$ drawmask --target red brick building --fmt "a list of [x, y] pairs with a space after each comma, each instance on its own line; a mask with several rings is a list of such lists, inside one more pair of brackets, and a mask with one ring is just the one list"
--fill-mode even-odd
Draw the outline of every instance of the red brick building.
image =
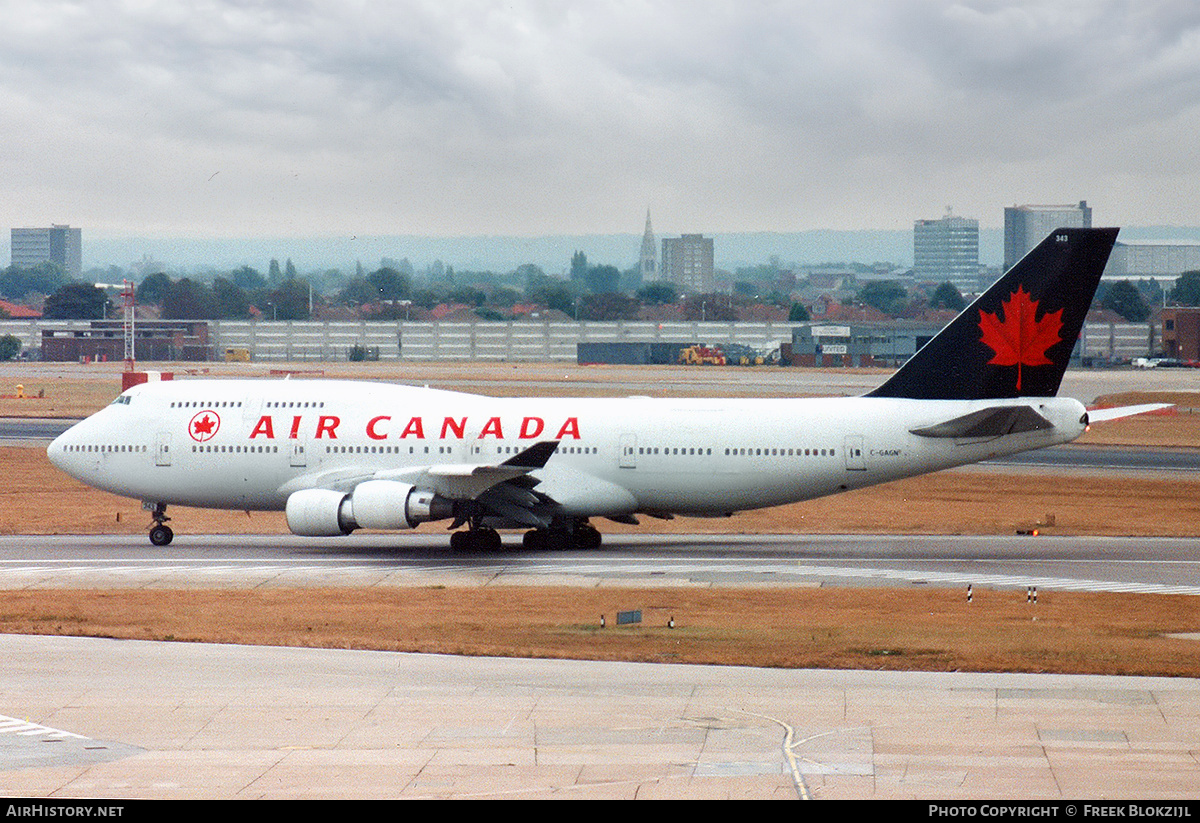
[[1200, 362], [1200, 307], [1176, 307], [1174, 308], [1164, 308], [1161, 313], [1163, 350], [1166, 357]]
[[[212, 359], [208, 322], [191, 320], [138, 320], [135, 325], [135, 360], [140, 361], [204, 361]], [[42, 329], [41, 359], [46, 361], [77, 362], [86, 359], [93, 361], [121, 361], [124, 357], [124, 333], [122, 320], [92, 321], [86, 329]]]

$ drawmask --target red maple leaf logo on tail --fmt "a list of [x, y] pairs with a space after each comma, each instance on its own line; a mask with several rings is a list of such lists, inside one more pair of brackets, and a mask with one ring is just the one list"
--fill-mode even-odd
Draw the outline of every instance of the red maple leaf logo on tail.
[[1061, 341], [1062, 309], [1037, 319], [1038, 301], [1032, 300], [1023, 287], [1019, 287], [1001, 306], [1002, 320], [998, 314], [980, 311], [981, 341], [996, 352], [988, 364], [1007, 366], [1017, 365], [1016, 389], [1020, 392], [1022, 383], [1021, 370], [1022, 365], [1032, 366], [1049, 365], [1053, 362], [1046, 357], [1046, 351], [1055, 344]]

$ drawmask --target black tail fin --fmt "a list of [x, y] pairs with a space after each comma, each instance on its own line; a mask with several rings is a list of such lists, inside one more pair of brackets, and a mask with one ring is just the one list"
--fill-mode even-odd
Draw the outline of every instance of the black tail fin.
[[943, 329], [870, 396], [922, 399], [988, 399], [1027, 396], [1055, 396], [1119, 230], [1065, 228], [1053, 232]]

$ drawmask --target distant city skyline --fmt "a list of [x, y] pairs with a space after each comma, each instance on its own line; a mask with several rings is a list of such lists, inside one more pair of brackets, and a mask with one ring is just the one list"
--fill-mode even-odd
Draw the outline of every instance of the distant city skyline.
[[[567, 276], [571, 254], [583, 250], [594, 264], [616, 265], [620, 270], [639, 269], [644, 281], [658, 278], [657, 244], [649, 210], [641, 239], [632, 233], [563, 235], [533, 237], [493, 236], [234, 237], [226, 238], [164, 237], [92, 237], [90, 229], [83, 249], [82, 269], [92, 270], [118, 267], [136, 275], [153, 269], [189, 273], [236, 268], [245, 265], [264, 270], [270, 260], [290, 259], [303, 271], [382, 266], [382, 260], [406, 259], [417, 269], [439, 262], [462, 270], [504, 272], [526, 264], [536, 264], [549, 274]], [[950, 206], [941, 219], [916, 219], [908, 230], [875, 230], [717, 233], [711, 236], [714, 269], [724, 271], [774, 262], [789, 266], [809, 266], [833, 263], [886, 264], [919, 269], [933, 265], [929, 258], [922, 262], [920, 233], [948, 221], [970, 227], [971, 259], [982, 269], [1007, 267], [1013, 241], [1013, 214], [1030, 214], [1020, 240], [1032, 246], [1045, 234], [1042, 224], [1056, 219], [1068, 225], [1080, 222], [1073, 213], [1084, 208], [1090, 224], [1091, 207], [1082, 202], [1056, 206], [1033, 204], [1003, 207], [1006, 229], [979, 228], [979, 219], [954, 215]], [[1124, 226], [1118, 243], [1200, 243], [1200, 226]], [[28, 248], [20, 252], [23, 263], [18, 260], [17, 235], [29, 235], [28, 228], [12, 229], [11, 262], [28, 266]], [[966, 258], [953, 264], [964, 270], [956, 275], [940, 273], [956, 285], [966, 287]], [[75, 266], [67, 268], [79, 273], [80, 227], [71, 228]], [[922, 277], [936, 276], [933, 271], [920, 271]], [[703, 234], [683, 231], [680, 236]]]
[[[301, 272], [334, 268], [352, 271], [357, 261], [373, 270], [383, 258], [408, 259], [419, 269], [439, 260], [460, 270], [489, 270], [501, 273], [530, 262], [541, 267], [550, 275], [567, 275], [573, 251], [583, 250], [593, 264], [610, 264], [623, 270], [637, 267], [643, 235], [637, 233], [551, 236], [532, 238], [499, 236], [447, 238], [403, 236], [348, 238], [95, 238], [84, 226], [83, 269], [129, 268], [146, 262], [179, 272], [232, 269], [246, 264], [265, 272], [270, 260], [291, 258]], [[767, 263], [775, 256], [782, 264], [863, 263], [889, 262], [905, 268], [914, 265], [913, 228], [905, 230], [818, 231], [787, 233], [750, 232], [712, 234], [716, 269], [727, 270]], [[1184, 240], [1200, 242], [1200, 227], [1123, 226], [1119, 242]], [[979, 229], [979, 265], [1000, 268], [1003, 258], [1004, 239], [1002, 228]]]
[[5, 148], [0, 164], [0, 226], [82, 225], [89, 243], [118, 238], [354, 238], [392, 236], [536, 238], [634, 233], [649, 204], [659, 237], [698, 232], [717, 238], [737, 232], [897, 231], [950, 205], [988, 230], [1000, 228], [1005, 204], [1094, 202], [1097, 225], [1200, 225], [1200, 155], [1193, 149], [1200, 122], [1200, 6], [1191, 3], [1051, 0], [992, 2], [690, 3], [489, 2], [353, 4], [319, 0], [307, 3], [213, 1], [201, 6], [16, 0], [0, 5], [0, 122]]

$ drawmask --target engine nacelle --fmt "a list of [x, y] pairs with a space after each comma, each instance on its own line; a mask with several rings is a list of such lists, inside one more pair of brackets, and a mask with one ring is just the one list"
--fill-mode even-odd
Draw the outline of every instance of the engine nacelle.
[[288, 526], [292, 533], [304, 536], [336, 536], [348, 534], [357, 527], [350, 504], [350, 496], [342, 492], [323, 489], [308, 489], [295, 492], [288, 497], [286, 505], [286, 515]]
[[452, 501], [441, 497], [429, 490], [416, 488], [406, 483], [386, 480], [374, 480], [364, 482], [356, 486], [349, 500], [353, 519], [359, 527], [383, 530], [411, 529], [423, 522], [447, 518], [452, 515]]

